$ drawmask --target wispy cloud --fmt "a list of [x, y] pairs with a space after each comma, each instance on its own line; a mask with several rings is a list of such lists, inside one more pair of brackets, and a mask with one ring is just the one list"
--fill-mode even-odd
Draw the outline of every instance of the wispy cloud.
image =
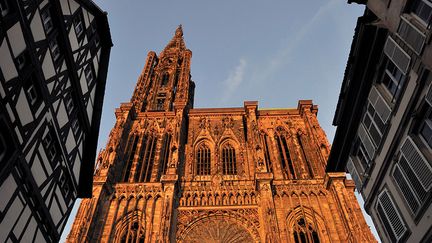
[[222, 98], [222, 102], [225, 103], [230, 99], [232, 95], [243, 81], [244, 79], [245, 70], [247, 65], [246, 59], [242, 58], [240, 58], [239, 63], [229, 74], [228, 78], [223, 82], [225, 88], [224, 90], [224, 94]]
[[255, 81], [261, 82], [267, 79], [275, 72], [282, 67], [291, 60], [290, 56], [294, 50], [298, 47], [306, 36], [319, 21], [323, 17], [332, 10], [332, 7], [340, 0], [332, 0], [323, 5], [319, 8], [312, 18], [303, 25], [299, 27], [298, 31], [292, 35], [289, 35], [289, 39], [287, 41], [285, 46], [278, 50], [276, 54], [271, 58], [260, 72], [255, 73], [252, 78]]

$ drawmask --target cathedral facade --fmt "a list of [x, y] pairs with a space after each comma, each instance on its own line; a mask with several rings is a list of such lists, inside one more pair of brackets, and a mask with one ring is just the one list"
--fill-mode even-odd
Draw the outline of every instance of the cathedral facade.
[[326, 173], [325, 168], [330, 146], [324, 133], [317, 120], [317, 106], [307, 100], [300, 100], [296, 109], [258, 109], [258, 102], [247, 100], [241, 108], [193, 108], [195, 83], [191, 80], [190, 67], [192, 52], [185, 47], [181, 25], [172, 39], [159, 56], [150, 51], [130, 102], [122, 104], [116, 111], [116, 123], [110, 134], [106, 148], [100, 152], [94, 176], [93, 197], [82, 201], [67, 241], [74, 242], [286, 242], [375, 242], [354, 195], [354, 183], [345, 177], [345, 173]]

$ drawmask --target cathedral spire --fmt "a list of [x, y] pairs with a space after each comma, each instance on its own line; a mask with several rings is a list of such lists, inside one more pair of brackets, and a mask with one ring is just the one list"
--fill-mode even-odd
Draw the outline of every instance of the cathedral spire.
[[184, 50], [186, 49], [186, 46], [183, 38], [183, 34], [182, 25], [179, 25], [176, 30], [174, 35], [170, 42], [169, 42], [162, 52], [161, 55], [166, 52], [170, 50], [177, 50], [175, 49]]

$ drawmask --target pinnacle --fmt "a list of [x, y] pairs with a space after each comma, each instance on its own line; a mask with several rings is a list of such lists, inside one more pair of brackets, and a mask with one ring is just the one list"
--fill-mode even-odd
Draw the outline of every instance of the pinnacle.
[[177, 28], [173, 37], [164, 49], [163, 52], [165, 52], [170, 49], [173, 49], [178, 48], [181, 50], [187, 49], [186, 48], [185, 43], [184, 43], [182, 26], [181, 23]]

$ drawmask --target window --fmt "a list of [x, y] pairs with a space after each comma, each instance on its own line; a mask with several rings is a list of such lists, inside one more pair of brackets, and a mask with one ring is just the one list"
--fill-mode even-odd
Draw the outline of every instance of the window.
[[272, 161], [271, 161], [268, 143], [268, 138], [267, 134], [262, 134], [261, 136], [262, 142], [264, 145], [264, 154], [266, 162], [266, 165], [268, 172], [273, 172]]
[[157, 111], [161, 111], [164, 110], [164, 106], [165, 98], [158, 98], [157, 100], [156, 109]]
[[35, 78], [33, 73], [25, 82], [23, 86], [24, 90], [25, 90], [26, 96], [30, 105], [34, 107], [38, 104], [42, 97], [39, 90], [39, 86], [37, 86], [36, 76]]
[[126, 229], [122, 234], [121, 238], [120, 239], [120, 243], [130, 243], [134, 242], [139, 243], [144, 243], [144, 239], [145, 235], [144, 230], [137, 221], [132, 223], [131, 222], [129, 227], [126, 227]]
[[66, 109], [69, 115], [71, 115], [74, 109], [74, 103], [72, 98], [72, 94], [69, 94], [66, 98]]
[[226, 175], [233, 175], [237, 174], [236, 156], [234, 147], [233, 146], [229, 144], [225, 144], [222, 149], [222, 156], [223, 174]]
[[169, 78], [169, 74], [168, 73], [164, 73], [162, 79], [162, 83], [161, 84], [162, 86], [166, 86], [168, 84]]
[[401, 18], [397, 33], [406, 44], [414, 51], [418, 54], [420, 54], [422, 50], [426, 37], [424, 33], [420, 30], [407, 19], [405, 17], [401, 16]]
[[0, 0], [0, 12], [2, 16], [6, 16], [9, 12], [10, 10], [7, 0]]
[[393, 39], [389, 36], [386, 41], [384, 48], [384, 52], [387, 56], [399, 69], [403, 74], [407, 74], [410, 63], [411, 58], [410, 57]]
[[72, 122], [71, 127], [74, 134], [77, 138], [80, 136], [81, 132], [78, 119], [74, 119]]
[[42, 141], [42, 143], [44, 147], [47, 154], [48, 159], [51, 161], [53, 161], [56, 156], [57, 152], [56, 144], [55, 142], [53, 133], [51, 129], [49, 128], [48, 127], [48, 131]]
[[60, 54], [61, 55], [59, 46], [57, 41], [55, 38], [53, 39], [49, 42], [49, 45], [51, 52], [54, 63], [55, 62], [60, 58]]
[[413, 13], [427, 26], [428, 26], [432, 18], [432, 4], [430, 0], [416, 0], [413, 6], [412, 13]]
[[17, 55], [16, 61], [18, 69], [21, 70], [25, 68], [29, 63], [29, 57], [27, 51], [23, 51], [18, 57]]
[[211, 157], [211, 152], [209, 148], [206, 144], [202, 144], [197, 148], [196, 159], [197, 164], [196, 173], [198, 175], [210, 175], [211, 171], [211, 162], [210, 155]]
[[381, 82], [386, 88], [392, 98], [392, 101], [397, 101], [401, 93], [401, 91], [405, 82], [406, 77], [405, 76], [399, 68], [389, 59], [388, 59], [385, 55], [384, 60], [385, 69], [382, 77]]
[[387, 233], [390, 242], [400, 242], [402, 238], [405, 234], [407, 232], [407, 228], [405, 222], [404, 222], [387, 189], [385, 189], [379, 194], [376, 207], [379, 217], [382, 222], [382, 225]]
[[297, 176], [295, 172], [291, 158], [286, 139], [284, 135], [278, 135], [274, 137], [277, 143], [279, 154], [281, 161], [284, 176], [290, 179], [297, 179]]
[[161, 155], [163, 156], [162, 159], [162, 163], [160, 171], [161, 171], [161, 174], [165, 174], [168, 166], [170, 153], [171, 135], [172, 134], [166, 134], [164, 138], [163, 146]]
[[157, 143], [157, 138], [156, 136], [148, 135], [144, 135], [142, 141], [138, 160], [137, 171], [135, 178], [136, 182], [150, 182], [153, 168], [153, 164], [155, 163], [155, 158]]
[[362, 186], [363, 184], [360, 176], [357, 170], [355, 165], [354, 164], [352, 157], [351, 156], [348, 158], [348, 162], [346, 167], [351, 176], [354, 181], [358, 192], [361, 192]]
[[[370, 92], [368, 97], [368, 101], [366, 107], [366, 111], [362, 119], [362, 122], [359, 128], [358, 134], [364, 145], [368, 153], [370, 158], [372, 159], [376, 150], [380, 145], [387, 123], [391, 113], [391, 109], [378, 90], [373, 86]], [[372, 140], [373, 144], [370, 144]]]
[[132, 135], [132, 137], [130, 139], [128, 148], [129, 152], [128, 159], [126, 160], [125, 169], [123, 177], [123, 181], [126, 182], [128, 182], [130, 176], [130, 172], [133, 162], [136, 151], [137, 146], [138, 142], [138, 135]]
[[50, 12], [49, 13], [49, 8], [45, 8], [42, 12], [41, 10], [41, 17], [44, 28], [46, 32], [46, 34], [48, 34], [52, 31], [53, 27], [53, 23]]
[[294, 239], [295, 243], [320, 243], [318, 234], [314, 228], [313, 224], [306, 222], [305, 218], [299, 218], [294, 226]]
[[309, 176], [312, 177], [314, 177], [313, 171], [311, 163], [308, 159], [304, 148], [303, 143], [305, 143], [305, 137], [298, 133], [297, 135], [297, 139], [298, 143], [300, 146], [301, 154], [303, 158], [307, 168]]
[[74, 18], [73, 20], [75, 32], [78, 38], [81, 38], [84, 32], [84, 28], [82, 18], [81, 12], [79, 12]]
[[38, 96], [35, 88], [33, 84], [30, 84], [26, 89], [26, 93], [28, 98], [31, 105], [34, 105], [36, 102], [38, 98]]
[[93, 69], [91, 64], [88, 64], [85, 68], [84, 73], [85, 71], [85, 76], [88, 84], [90, 84], [93, 80], [94, 76], [93, 73]]
[[[422, 120], [421, 121], [419, 129], [419, 134], [422, 141], [427, 145], [429, 149], [432, 149], [432, 106], [428, 106], [424, 116]], [[431, 88], [429, 92], [432, 93], [432, 89]]]

